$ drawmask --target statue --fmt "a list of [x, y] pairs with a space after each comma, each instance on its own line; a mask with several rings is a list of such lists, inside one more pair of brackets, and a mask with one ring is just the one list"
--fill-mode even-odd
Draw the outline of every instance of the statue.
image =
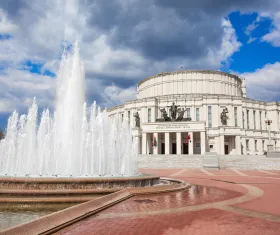
[[164, 121], [170, 121], [171, 120], [169, 116], [168, 118], [168, 115], [165, 109], [163, 108], [164, 109], [160, 109], [160, 110], [162, 114], [162, 118], [163, 116]]
[[223, 125], [227, 125], [228, 115], [227, 117], [228, 109], [227, 108], [223, 109], [223, 110], [220, 116], [220, 117], [222, 124]]
[[174, 103], [173, 101], [172, 106], [168, 106], [172, 108], [170, 108], [171, 114], [171, 118], [172, 120], [176, 120], [177, 110], [177, 109], [179, 106], [180, 105], [175, 105], [175, 101]]
[[184, 114], [186, 111], [186, 109], [184, 110], [179, 111], [179, 114], [176, 120], [177, 121], [182, 121], [184, 116]]
[[135, 125], [136, 127], [140, 127], [140, 120], [139, 113], [137, 112], [133, 115], [135, 118]]

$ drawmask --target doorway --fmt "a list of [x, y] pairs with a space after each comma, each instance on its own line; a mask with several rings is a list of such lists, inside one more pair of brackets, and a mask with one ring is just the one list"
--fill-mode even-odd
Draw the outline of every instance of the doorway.
[[176, 154], [176, 143], [172, 143], [172, 154]]
[[183, 154], [189, 154], [188, 151], [188, 143], [183, 143]]
[[227, 143], [224, 147], [225, 156], [226, 155], [230, 154], [229, 153], [229, 145]]
[[161, 143], [161, 154], [165, 154], [165, 143]]

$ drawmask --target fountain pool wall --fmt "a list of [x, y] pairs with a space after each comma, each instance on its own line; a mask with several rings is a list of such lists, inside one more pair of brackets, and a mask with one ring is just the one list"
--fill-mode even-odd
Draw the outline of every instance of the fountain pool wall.
[[63, 54], [57, 79], [58, 83], [55, 110], [52, 114], [48, 109], [43, 111], [40, 118], [38, 116], [38, 108], [35, 97], [33, 103], [29, 108], [28, 115], [20, 115], [14, 110], [8, 121], [5, 139], [1, 140], [0, 145], [0, 175], [4, 176], [57, 177], [71, 177], [124, 176], [132, 176], [137, 174], [137, 144], [132, 137], [131, 131], [126, 120], [121, 120], [118, 118], [111, 120], [108, 116], [106, 110], [102, 111], [97, 106], [95, 102], [88, 108], [85, 103], [85, 76], [83, 63], [80, 57], [78, 44], [75, 42], [72, 52]]

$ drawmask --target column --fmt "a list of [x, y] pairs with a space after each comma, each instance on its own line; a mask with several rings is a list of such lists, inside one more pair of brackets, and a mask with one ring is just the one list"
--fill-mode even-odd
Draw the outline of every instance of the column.
[[241, 141], [240, 143], [241, 140], [239, 135], [235, 136], [235, 147], [236, 153], [237, 155], [241, 155]]
[[152, 140], [153, 142], [155, 137], [157, 144], [157, 146], [153, 146], [153, 152], [154, 156], [156, 154], [158, 154], [158, 150], [159, 146], [158, 148], [159, 140], [159, 134], [158, 133], [154, 133], [153, 136], [153, 140]]
[[219, 139], [220, 138], [219, 144], [220, 148], [220, 155], [224, 155], [225, 154], [224, 147], [225, 149], [224, 144], [224, 135], [220, 135]]
[[189, 155], [193, 155], [193, 140], [194, 142], [193, 136], [193, 132], [188, 132], [188, 135], [190, 135], [190, 139], [188, 143], [189, 153]]
[[176, 153], [177, 155], [181, 155], [181, 145], [182, 147], [181, 141], [182, 137], [181, 139], [181, 132], [177, 132], [176, 135]]
[[262, 139], [257, 139], [257, 150], [259, 153], [263, 153], [262, 144]]
[[167, 132], [165, 134], [165, 153], [166, 155], [170, 154], [170, 134], [171, 133]]
[[200, 136], [201, 148], [201, 153], [202, 155], [205, 154], [206, 150], [206, 144], [205, 140], [206, 142], [205, 133], [204, 131], [202, 132], [200, 132]]
[[142, 154], [147, 154], [147, 133], [142, 133]]

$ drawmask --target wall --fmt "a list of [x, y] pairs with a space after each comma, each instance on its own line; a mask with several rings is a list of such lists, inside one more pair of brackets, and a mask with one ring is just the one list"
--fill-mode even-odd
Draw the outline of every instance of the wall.
[[167, 73], [162, 73], [145, 79], [139, 82], [137, 91], [137, 99], [147, 98], [149, 97], [178, 94], [216, 94], [234, 96], [242, 96], [241, 86], [242, 82], [240, 78], [234, 75], [229, 74], [216, 71], [208, 71], [182, 71]]
[[[144, 155], [139, 155], [139, 159], [138, 162], [139, 168], [203, 168], [202, 157], [204, 156], [198, 155]], [[248, 155], [244, 156], [237, 156], [232, 155], [228, 156], [219, 156], [219, 161], [220, 169], [230, 169], [251, 170], [255, 169], [270, 170], [280, 170], [280, 158], [267, 158], [264, 156], [252, 156]]]

